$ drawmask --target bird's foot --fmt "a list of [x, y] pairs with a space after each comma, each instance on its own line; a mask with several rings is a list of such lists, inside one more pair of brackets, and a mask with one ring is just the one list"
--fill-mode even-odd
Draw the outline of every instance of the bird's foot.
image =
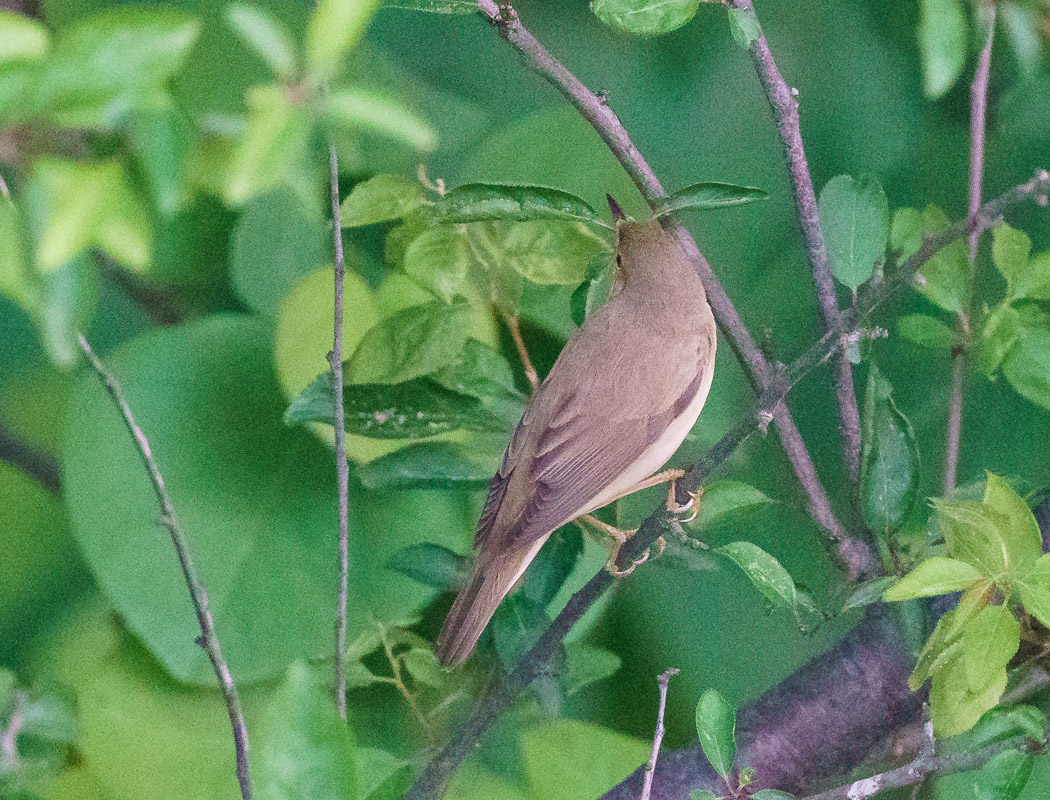
[[[666, 507], [668, 513], [675, 517], [675, 521], [681, 523], [687, 523], [693, 521], [697, 516], [699, 509], [699, 505], [697, 501], [703, 491], [702, 487], [698, 488], [696, 492], [687, 492], [689, 499], [686, 503], [680, 505], [677, 501], [676, 488], [676, 479], [670, 483]], [[691, 511], [690, 515], [683, 519], [681, 515]]]

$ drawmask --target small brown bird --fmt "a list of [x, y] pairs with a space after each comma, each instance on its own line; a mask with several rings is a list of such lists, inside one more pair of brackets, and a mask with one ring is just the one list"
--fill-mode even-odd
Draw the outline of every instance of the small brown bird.
[[459, 665], [467, 659], [494, 612], [555, 529], [653, 482], [644, 482], [678, 449], [698, 418], [712, 384], [717, 330], [701, 281], [677, 243], [662, 229], [658, 220], [627, 222], [613, 199], [608, 198], [617, 224], [616, 260], [619, 288], [572, 336], [528, 405], [492, 482], [475, 537], [477, 555], [469, 581], [454, 602], [437, 641], [436, 654], [443, 665]]

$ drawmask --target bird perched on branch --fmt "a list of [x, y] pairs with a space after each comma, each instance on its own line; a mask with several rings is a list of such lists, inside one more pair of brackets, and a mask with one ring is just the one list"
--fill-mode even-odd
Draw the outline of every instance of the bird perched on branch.
[[[467, 659], [493, 614], [555, 529], [628, 494], [682, 476], [679, 470], [652, 476], [680, 446], [698, 418], [712, 384], [717, 328], [700, 279], [678, 244], [656, 220], [629, 222], [610, 196], [609, 201], [616, 225], [616, 266], [619, 285], [607, 302], [572, 335], [525, 411], [491, 485], [475, 537], [476, 558], [470, 578], [452, 606], [437, 641], [436, 654], [443, 665], [458, 665]], [[601, 526], [618, 539], [609, 567], [615, 572], [615, 553], [625, 536], [610, 526]]]

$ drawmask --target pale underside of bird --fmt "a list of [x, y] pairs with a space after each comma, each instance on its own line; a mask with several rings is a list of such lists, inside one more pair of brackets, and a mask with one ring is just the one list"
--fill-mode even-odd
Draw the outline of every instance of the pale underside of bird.
[[673, 455], [693, 427], [707, 398], [713, 376], [716, 328], [701, 282], [680, 247], [654, 220], [642, 223], [621, 223], [617, 229], [618, 291], [573, 334], [528, 406], [492, 482], [475, 537], [476, 558], [470, 578], [452, 606], [437, 642], [436, 652], [443, 665], [456, 665], [466, 660], [491, 617], [554, 530], [629, 493]]

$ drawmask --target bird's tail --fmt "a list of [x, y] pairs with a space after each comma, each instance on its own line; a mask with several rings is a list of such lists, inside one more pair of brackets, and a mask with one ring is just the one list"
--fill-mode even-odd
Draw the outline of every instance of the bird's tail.
[[500, 555], [495, 561], [479, 557], [476, 561], [466, 587], [459, 594], [449, 612], [437, 640], [435, 651], [439, 661], [444, 666], [459, 666], [469, 657], [482, 633], [502, 600], [508, 594], [534, 557], [543, 539], [535, 546]]

